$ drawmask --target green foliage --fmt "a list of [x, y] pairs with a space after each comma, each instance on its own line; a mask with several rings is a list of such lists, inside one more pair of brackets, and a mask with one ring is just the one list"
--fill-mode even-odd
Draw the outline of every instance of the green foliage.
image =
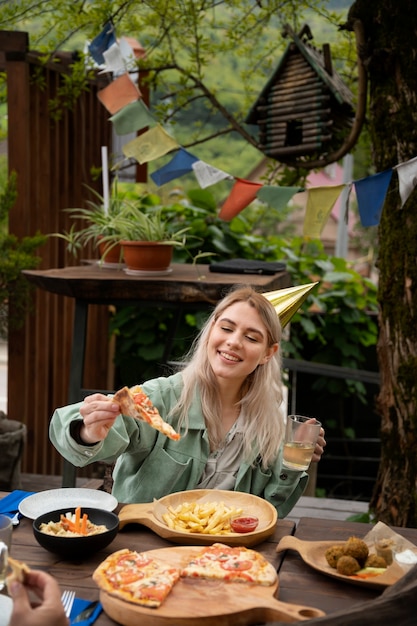
[[[197, 189], [178, 196], [174, 204], [164, 206], [163, 215], [188, 230], [187, 246], [174, 252], [176, 262], [192, 262], [200, 253], [209, 255], [216, 261], [234, 258], [247, 258], [263, 260], [285, 260], [294, 285], [319, 281], [320, 284], [292, 320], [290, 339], [282, 343], [285, 354], [294, 358], [360, 369], [365, 367], [367, 351], [375, 347], [377, 337], [376, 310], [376, 287], [370, 280], [360, 275], [344, 259], [327, 256], [320, 241], [305, 242], [300, 238], [289, 238], [274, 234], [271, 225], [275, 217], [275, 227], [284, 216], [275, 209], [268, 207], [268, 228], [262, 229], [265, 206], [258, 205], [240, 214], [229, 223], [218, 218], [216, 204], [209, 191]], [[140, 311], [140, 322], [134, 306], [117, 311], [112, 321], [112, 331], [118, 335], [116, 362], [129, 377], [143, 377], [143, 372], [157, 374], [162, 367], [156, 363], [161, 359], [167, 336], [167, 330], [173, 322], [173, 313], [166, 309]], [[180, 321], [180, 328], [173, 346], [171, 358], [178, 359], [185, 353], [206, 315], [201, 311], [196, 319], [192, 314]], [[317, 378], [315, 384], [317, 391], [326, 387], [327, 393], [344, 396], [354, 395], [365, 403], [365, 390], [362, 383], [350, 380]], [[135, 367], [131, 363], [134, 354], [137, 359]], [[129, 366], [123, 365], [124, 358], [128, 358]], [[155, 359], [154, 370], [148, 363]]]
[[[324, 251], [322, 244], [318, 240], [305, 244], [301, 238], [294, 238], [290, 245], [282, 248], [293, 283], [300, 284], [319, 281], [319, 285], [292, 319], [290, 339], [282, 344], [287, 356], [317, 363], [331, 364], [356, 369], [367, 369], [366, 362], [369, 357], [369, 349], [376, 346], [378, 329], [376, 316], [377, 310], [377, 289], [374, 283], [351, 268], [346, 260], [336, 257], [329, 257]], [[318, 392], [325, 389], [327, 393], [343, 397], [354, 395], [364, 403], [366, 392], [364, 385], [359, 381], [318, 377], [312, 386], [313, 390]]]
[[[78, 58], [74, 63], [72, 75], [65, 78], [49, 108], [52, 116], [57, 119], [67, 107], [71, 107], [78, 92], [87, 87], [86, 64], [82, 49], [98, 34], [109, 19], [113, 21], [118, 36], [126, 35], [136, 37], [146, 50], [146, 57], [137, 62], [143, 77], [147, 69], [151, 96], [151, 109], [159, 121], [168, 126], [183, 147], [197, 147], [198, 157], [237, 176], [246, 176], [255, 161], [263, 157], [257, 148], [257, 130], [244, 123], [245, 117], [280, 59], [288, 41], [281, 36], [282, 26], [288, 21], [296, 32], [304, 23], [313, 19], [315, 8], [319, 7], [320, 22], [313, 32], [320, 46], [319, 36], [324, 30], [326, 41], [330, 35], [345, 61], [349, 54], [344, 54], [342, 42], [348, 51], [354, 49], [351, 35], [339, 31], [340, 13], [329, 13], [322, 1], [269, 0], [263, 3], [252, 0], [230, 0], [214, 3], [210, 0], [199, 2], [178, 2], [174, 0], [130, 1], [115, 4], [104, 0], [93, 2], [73, 2], [49, 0], [22, 0], [2, 4], [1, 29], [17, 28], [30, 31], [31, 48], [43, 52], [46, 58], [57, 48], [77, 52]], [[349, 83], [354, 81], [348, 72]]]
[[12, 173], [0, 197], [0, 311], [0, 337], [7, 338], [8, 328], [19, 328], [22, 324], [29, 304], [30, 284], [22, 274], [22, 270], [36, 268], [40, 262], [40, 258], [36, 256], [36, 251], [45, 241], [45, 237], [39, 233], [32, 237], [26, 237], [19, 239], [13, 235], [7, 234], [6, 230], [8, 213], [16, 198], [16, 175]]

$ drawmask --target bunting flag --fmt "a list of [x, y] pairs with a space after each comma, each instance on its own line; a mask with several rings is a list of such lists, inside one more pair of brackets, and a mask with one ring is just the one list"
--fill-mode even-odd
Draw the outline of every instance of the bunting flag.
[[104, 62], [105, 67], [98, 73], [100, 74], [112, 72], [118, 74], [122, 74], [126, 72], [126, 67], [124, 59], [119, 45], [116, 42], [103, 52]]
[[308, 189], [306, 212], [303, 228], [303, 232], [304, 236], [312, 238], [320, 238], [321, 233], [334, 205], [345, 185], [341, 184], [336, 186], [320, 187], [312, 188]]
[[157, 125], [123, 146], [122, 151], [127, 158], [133, 158], [142, 164], [160, 157], [175, 149], [180, 147], [178, 143], [163, 129], [161, 125]]
[[157, 121], [151, 113], [145, 103], [141, 99], [130, 103], [121, 109], [110, 118], [111, 121], [116, 134], [123, 135], [138, 131], [146, 127], [156, 125]]
[[414, 188], [417, 186], [417, 157], [414, 158], [404, 163], [400, 164], [396, 166], [399, 182], [399, 192], [401, 199], [401, 208], [403, 207]]
[[262, 184], [238, 178], [235, 178], [236, 181], [232, 189], [230, 194], [223, 205], [218, 216], [222, 220], [229, 221], [255, 199], [258, 191], [262, 186]]
[[121, 48], [123, 56], [130, 59], [131, 55], [130, 51], [132, 51], [133, 57], [136, 59], [141, 59], [146, 57], [146, 51], [140, 43], [135, 38], [128, 36], [124, 36], [120, 38], [119, 44]]
[[386, 170], [386, 171], [364, 178], [354, 182], [356, 193], [359, 213], [362, 225], [365, 227], [378, 225], [380, 221], [380, 217], [388, 188], [392, 175], [392, 170]]
[[192, 164], [192, 168], [199, 184], [202, 189], [206, 188], [221, 181], [225, 179], [232, 179], [233, 177], [229, 174], [206, 163], [204, 161], [198, 160]]
[[112, 115], [116, 113], [130, 103], [140, 98], [141, 94], [137, 86], [131, 80], [128, 73], [125, 73], [114, 80], [106, 87], [98, 92], [97, 95], [100, 101]]
[[92, 57], [97, 64], [101, 65], [105, 63], [103, 53], [116, 43], [115, 30], [111, 20], [105, 24], [103, 29], [100, 34], [96, 36], [94, 40], [89, 44], [88, 49]]
[[181, 147], [169, 163], [152, 173], [151, 177], [157, 186], [160, 186], [172, 180], [188, 173], [192, 170], [192, 164], [198, 160], [197, 157], [194, 156]]
[[272, 303], [279, 317], [282, 329], [288, 323], [306, 299], [311, 291], [319, 282], [315, 282], [309, 284], [276, 290], [277, 291], [266, 292], [261, 294]]
[[256, 196], [259, 200], [278, 210], [282, 210], [286, 207], [293, 196], [297, 193], [304, 191], [304, 188], [294, 187], [278, 187], [265, 185], [259, 189]]

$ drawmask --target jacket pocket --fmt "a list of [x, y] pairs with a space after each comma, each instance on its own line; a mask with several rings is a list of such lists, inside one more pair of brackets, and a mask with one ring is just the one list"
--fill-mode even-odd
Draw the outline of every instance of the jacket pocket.
[[192, 488], [196, 482], [193, 475], [198, 475], [199, 469], [196, 468], [196, 462], [191, 458], [187, 458], [184, 462], [174, 458], [162, 448], [156, 448], [146, 459], [141, 466], [135, 477], [135, 481], [139, 486], [142, 502], [151, 501], [155, 498], [159, 498], [170, 493], [181, 491]]

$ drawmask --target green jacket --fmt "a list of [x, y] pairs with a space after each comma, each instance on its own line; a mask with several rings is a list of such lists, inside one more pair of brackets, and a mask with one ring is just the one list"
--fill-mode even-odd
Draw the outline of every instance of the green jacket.
[[[178, 441], [173, 441], [152, 428], [148, 424], [119, 415], [105, 440], [91, 446], [78, 445], [69, 432], [70, 423], [81, 418], [79, 411], [80, 403], [57, 409], [53, 415], [50, 426], [50, 439], [59, 452], [75, 466], [81, 467], [96, 461], [115, 462], [113, 493], [120, 503], [150, 502], [167, 494], [196, 488], [204, 469], [209, 453], [209, 444], [198, 392], [197, 391], [189, 413], [189, 431]], [[280, 518], [285, 517], [295, 505], [307, 485], [308, 475], [304, 472], [291, 471], [281, 467], [281, 453], [275, 463], [265, 472], [257, 461], [252, 465], [242, 461], [236, 479], [235, 490], [254, 494], [267, 500], [275, 506]], [[180, 373], [166, 378], [159, 378], [148, 381], [141, 385], [163, 417], [167, 415], [170, 409], [178, 400], [182, 387], [182, 377]], [[175, 418], [171, 424], [176, 427]]]

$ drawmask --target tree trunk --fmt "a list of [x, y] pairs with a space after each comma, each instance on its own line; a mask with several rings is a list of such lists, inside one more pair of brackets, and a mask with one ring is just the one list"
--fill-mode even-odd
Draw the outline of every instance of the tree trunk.
[[[379, 323], [378, 358], [381, 377], [381, 388], [377, 402], [381, 420], [381, 461], [371, 504], [378, 519], [390, 525], [417, 527], [417, 265], [416, 261], [417, 239], [417, 194], [415, 190], [402, 209], [398, 189], [398, 178], [394, 170], [379, 226]], [[368, 113], [375, 171], [381, 172], [417, 156], [417, 74], [416, 67], [417, 45], [417, 16], [415, 0], [357, 0], [350, 9], [349, 19], [361, 19], [364, 25], [367, 46], [364, 52], [369, 73], [370, 99]]]

